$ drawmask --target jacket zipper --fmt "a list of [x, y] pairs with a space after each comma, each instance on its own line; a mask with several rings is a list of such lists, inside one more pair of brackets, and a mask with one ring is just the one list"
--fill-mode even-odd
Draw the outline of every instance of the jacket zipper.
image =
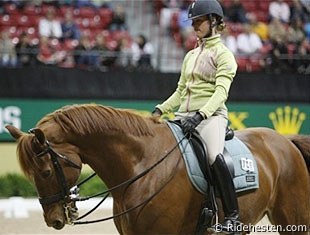
[[[192, 83], [190, 84], [193, 84], [195, 79], [194, 75], [194, 71], [197, 65], [197, 63], [198, 59], [201, 54], [203, 50], [204, 44], [203, 44], [199, 53], [196, 58], [193, 69], [191, 75], [192, 79]], [[189, 112], [189, 107], [191, 96], [191, 92], [188, 86], [188, 95], [186, 107], [186, 111]]]

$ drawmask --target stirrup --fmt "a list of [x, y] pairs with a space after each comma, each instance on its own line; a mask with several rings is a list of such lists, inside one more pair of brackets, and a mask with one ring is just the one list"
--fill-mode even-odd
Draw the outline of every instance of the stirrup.
[[[225, 219], [225, 220], [222, 224], [220, 223], [213, 225], [209, 228], [208, 227], [207, 232], [212, 233], [219, 233], [233, 235], [241, 235], [243, 231], [243, 223], [238, 220]], [[230, 221], [230, 225], [225, 224], [225, 222], [228, 223], [226, 222]]]

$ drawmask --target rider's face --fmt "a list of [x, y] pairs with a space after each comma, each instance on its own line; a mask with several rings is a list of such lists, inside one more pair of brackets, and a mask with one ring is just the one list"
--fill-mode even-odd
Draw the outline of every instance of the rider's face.
[[202, 16], [192, 20], [192, 25], [197, 36], [197, 37], [201, 39], [202, 38], [209, 33], [210, 28], [210, 24], [209, 21], [206, 16]]

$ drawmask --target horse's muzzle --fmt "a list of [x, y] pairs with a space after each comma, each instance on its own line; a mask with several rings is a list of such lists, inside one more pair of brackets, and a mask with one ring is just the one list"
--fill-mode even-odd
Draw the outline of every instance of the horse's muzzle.
[[52, 223], [52, 227], [57, 230], [61, 230], [65, 225], [65, 224], [64, 220], [60, 219], [55, 219]]

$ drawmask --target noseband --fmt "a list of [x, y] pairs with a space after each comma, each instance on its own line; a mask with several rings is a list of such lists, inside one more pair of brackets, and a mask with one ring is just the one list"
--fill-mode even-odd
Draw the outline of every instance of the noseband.
[[[77, 165], [77, 164], [73, 162], [65, 156], [58, 153], [52, 148], [47, 140], [45, 142], [46, 148], [41, 151], [42, 152], [36, 153], [36, 157], [40, 158], [48, 154], [50, 155], [52, 163], [54, 169], [58, 184], [60, 185], [61, 190], [59, 193], [52, 195], [44, 197], [39, 197], [39, 201], [41, 205], [48, 205], [62, 200], [66, 203], [69, 203], [71, 200], [70, 195], [70, 191], [68, 187], [67, 180], [66, 180], [62, 166], [60, 164], [59, 159], [64, 161], [72, 167], [81, 170], [81, 167]], [[31, 129], [27, 132], [34, 134], [34, 131], [35, 130]]]

